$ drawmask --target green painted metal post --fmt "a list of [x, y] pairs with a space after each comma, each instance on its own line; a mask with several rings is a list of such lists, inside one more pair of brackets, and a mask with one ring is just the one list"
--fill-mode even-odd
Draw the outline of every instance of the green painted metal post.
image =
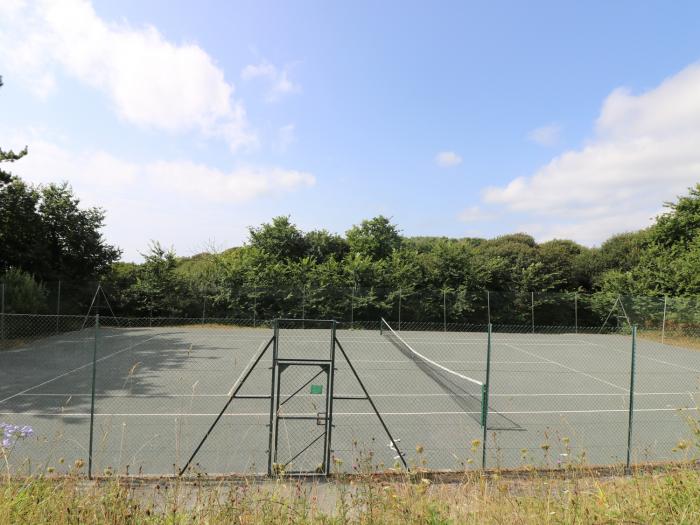
[[99, 313], [97, 313], [95, 317], [95, 327], [93, 352], [92, 369], [91, 392], [90, 426], [89, 446], [88, 457], [88, 478], [92, 480], [93, 452], [94, 417], [95, 413], [95, 399], [96, 377], [96, 369], [97, 355], [99, 343]]
[[399, 299], [398, 318], [398, 331], [401, 331], [401, 319], [402, 299], [402, 290], [403, 289], [399, 288]]
[[630, 377], [629, 400], [628, 426], [627, 447], [626, 472], [629, 476], [631, 472], [631, 451], [632, 445], [633, 425], [634, 403], [634, 394], [636, 359], [636, 341], [637, 327], [635, 324], [632, 328], [632, 343], [631, 362]]
[[3, 341], [5, 338], [5, 283], [0, 283], [0, 341]]
[[279, 322], [277, 318], [273, 322], [273, 343], [271, 373], [270, 410], [268, 433], [268, 464], [267, 466], [268, 476], [273, 476], [273, 451], [274, 421], [276, 402], [277, 400], [275, 396], [276, 388], [276, 374], [278, 365], [277, 361], [279, 348]]
[[60, 329], [60, 316], [61, 294], [61, 280], [59, 280], [57, 286], [57, 292], [56, 315], [56, 333], [59, 333]]
[[254, 286], [254, 290], [253, 297], [254, 300], [253, 305], [253, 327], [256, 327], [257, 306], [257, 286]]
[[446, 289], [443, 289], [443, 331], [445, 332], [447, 331], [446, 326], [447, 322], [446, 301]]
[[491, 319], [490, 300], [490, 293], [487, 289], [486, 293], [487, 295], [487, 323], [490, 324], [491, 324]]
[[326, 456], [324, 459], [324, 471], [326, 475], [331, 474], [332, 448], [333, 410], [335, 371], [336, 367], [335, 363], [336, 353], [336, 336], [337, 328], [336, 321], [333, 319], [332, 324], [331, 333], [330, 364], [328, 380], [326, 414], [327, 421], [326, 422]]
[[667, 297], [665, 294], [664, 299], [663, 315], [662, 324], [661, 343], [664, 344], [665, 342], [665, 329], [667, 313]]
[[487, 449], [488, 427], [489, 398], [490, 376], [491, 355], [492, 343], [492, 326], [489, 322], [487, 330], [487, 349], [486, 370], [486, 374], [482, 397], [482, 418], [481, 416], [483, 430], [482, 443], [482, 469], [486, 469], [486, 453]]
[[350, 302], [351, 307], [350, 326], [352, 328], [354, 328], [354, 304], [355, 290], [355, 286], [354, 284], [351, 290], [351, 304]]

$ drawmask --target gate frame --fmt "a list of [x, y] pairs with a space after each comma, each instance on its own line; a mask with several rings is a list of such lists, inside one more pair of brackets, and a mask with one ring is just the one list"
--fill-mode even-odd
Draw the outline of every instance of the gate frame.
[[[261, 349], [228, 393], [229, 398], [205, 434], [184, 466], [180, 470], [177, 476], [182, 476], [186, 471], [234, 399], [270, 399], [270, 414], [268, 436], [268, 476], [273, 477], [280, 475], [273, 472], [273, 437], [276, 433], [273, 425], [276, 425], [275, 408], [278, 397], [278, 368], [280, 364], [300, 364], [328, 366], [328, 385], [326, 399], [326, 426], [325, 435], [323, 472], [296, 471], [291, 474], [311, 476], [330, 476], [332, 445], [333, 409], [333, 400], [367, 400], [379, 421], [383, 429], [389, 438], [393, 449], [406, 471], [410, 472], [404, 453], [400, 449], [356, 370], [337, 337], [337, 320], [275, 318], [273, 322], [273, 335]], [[310, 359], [279, 359], [279, 322], [300, 322], [303, 330], [305, 322], [327, 322], [331, 324], [330, 359], [326, 360]], [[237, 395], [270, 346], [272, 346], [271, 387], [270, 395]], [[334, 391], [336, 347], [342, 355], [365, 396], [337, 396]]]

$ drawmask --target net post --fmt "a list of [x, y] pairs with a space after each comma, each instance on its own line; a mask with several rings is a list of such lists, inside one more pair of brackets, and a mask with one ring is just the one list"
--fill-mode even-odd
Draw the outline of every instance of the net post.
[[631, 356], [630, 379], [629, 397], [628, 418], [627, 452], [626, 459], [626, 466], [625, 471], [627, 475], [631, 474], [631, 451], [632, 445], [633, 425], [634, 403], [635, 368], [636, 364], [636, 345], [637, 325], [632, 325], [632, 341]]
[[92, 479], [93, 455], [94, 426], [95, 404], [96, 372], [97, 355], [99, 342], [99, 311], [95, 316], [94, 340], [92, 366], [91, 391], [91, 399], [89, 435], [88, 464], [88, 479]]
[[485, 382], [482, 388], [483, 389], [482, 402], [482, 425], [483, 429], [482, 442], [482, 469], [486, 469], [486, 453], [487, 449], [488, 427], [489, 398], [490, 376], [491, 353], [492, 345], [492, 326], [489, 322], [487, 329], [487, 345], [486, 368], [486, 373]]
[[665, 327], [667, 312], [667, 295], [664, 295], [664, 302], [663, 313], [662, 328], [661, 339], [661, 343], [664, 344], [665, 340]]

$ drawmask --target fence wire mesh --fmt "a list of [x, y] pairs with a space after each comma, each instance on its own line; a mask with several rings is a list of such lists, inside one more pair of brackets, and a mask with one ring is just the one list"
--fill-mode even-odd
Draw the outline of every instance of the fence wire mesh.
[[[302, 389], [284, 407], [309, 419], [288, 419], [279, 427], [276, 464], [288, 464], [285, 470], [317, 471], [324, 463], [322, 426], [327, 390], [334, 387], [329, 455], [333, 471], [400, 467], [400, 451], [410, 467], [449, 469], [626, 465], [628, 454], [632, 463], [695, 460], [699, 444], [697, 393], [700, 386], [700, 307], [694, 298], [661, 298], [564, 294], [394, 290], [336, 289], [330, 300], [328, 290], [270, 294], [261, 289], [245, 295], [245, 308], [233, 310], [242, 317], [215, 317], [217, 301], [211, 289], [200, 315], [187, 317], [115, 316], [109, 291], [87, 316], [18, 313], [7, 289], [0, 317], [0, 419], [8, 468], [18, 472], [86, 470], [90, 462], [93, 474], [172, 474], [182, 467], [216, 418], [220, 416], [188, 473], [265, 473], [269, 468], [273, 352], [271, 345], [253, 369], [248, 368], [275, 335], [280, 358], [336, 359], [332, 379], [312, 367], [286, 370], [280, 395], [289, 397], [298, 383]], [[486, 433], [476, 408], [430, 376], [379, 331], [382, 316], [413, 349], [431, 361], [484, 384], [490, 355]], [[280, 323], [277, 335], [269, 318], [280, 313], [305, 319]], [[230, 392], [247, 371], [247, 379], [231, 404]], [[308, 319], [337, 319], [334, 341], [327, 322]], [[33, 432], [23, 437], [18, 429], [30, 426]], [[488, 321], [493, 325], [489, 348]]]

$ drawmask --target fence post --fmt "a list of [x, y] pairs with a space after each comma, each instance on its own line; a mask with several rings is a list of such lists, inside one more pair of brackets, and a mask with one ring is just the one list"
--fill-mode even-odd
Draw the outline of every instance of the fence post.
[[[305, 320], [306, 318], [305, 307], [306, 293], [306, 289], [305, 285], [302, 289], [302, 319]], [[304, 323], [302, 323], [302, 326], [304, 326]]]
[[354, 284], [351, 290], [351, 312], [350, 327], [353, 328], [354, 326], [354, 304], [355, 290], [355, 286]]
[[95, 413], [95, 400], [96, 366], [99, 341], [99, 311], [95, 316], [95, 328], [93, 353], [92, 368], [91, 391], [90, 427], [88, 458], [88, 478], [92, 480], [93, 452], [94, 417]]
[[254, 286], [254, 291], [253, 296], [254, 294], [253, 300], [254, 298], [253, 307], [253, 327], [256, 327], [256, 323], [257, 303], [257, 286]]
[[626, 473], [627, 475], [631, 474], [631, 453], [633, 429], [634, 399], [635, 370], [636, 360], [636, 341], [637, 327], [635, 324], [632, 328], [632, 343], [631, 362], [630, 377], [629, 400], [628, 423], [627, 449], [626, 468]]
[[57, 289], [57, 293], [56, 316], [56, 333], [59, 333], [60, 329], [59, 323], [60, 321], [60, 315], [61, 293], [61, 280], [58, 281]]
[[664, 295], [664, 302], [663, 315], [662, 326], [661, 343], [664, 344], [665, 338], [665, 326], [667, 311], [667, 297], [668, 296]]
[[490, 302], [490, 293], [487, 289], [486, 293], [487, 295], [487, 324], [491, 325], [491, 321]]
[[578, 295], [576, 291], [574, 294], [574, 303], [575, 329], [575, 333], [578, 333], [578, 309], [577, 304], [578, 306], [578, 300], [577, 302]]
[[203, 299], [202, 319], [202, 323], [206, 322], [205, 321], [206, 313], [206, 296], [204, 296]]
[[447, 331], [446, 326], [446, 289], [443, 289], [443, 324], [444, 332], [446, 332]]
[[403, 289], [399, 288], [399, 299], [398, 318], [398, 331], [401, 331], [401, 318], [402, 298], [402, 290]]
[[534, 306], [534, 292], [531, 292], [531, 318], [532, 332], [534, 335], [535, 331], [535, 327]]
[[482, 443], [482, 470], [486, 468], [486, 453], [487, 449], [488, 427], [489, 399], [490, 377], [491, 352], [492, 342], [492, 326], [489, 322], [487, 329], [487, 347], [486, 370], [486, 374], [484, 386], [484, 390], [482, 394], [482, 424], [483, 428]]
[[5, 341], [5, 284], [4, 282], [0, 284], [0, 341]]

